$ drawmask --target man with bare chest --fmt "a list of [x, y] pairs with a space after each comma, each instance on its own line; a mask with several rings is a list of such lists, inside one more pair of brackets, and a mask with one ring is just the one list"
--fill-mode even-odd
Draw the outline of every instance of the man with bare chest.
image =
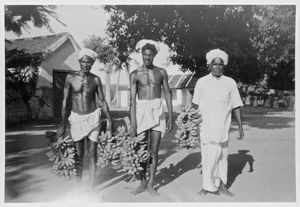
[[[157, 166], [160, 140], [164, 135], [172, 130], [172, 107], [171, 96], [168, 81], [168, 76], [165, 70], [152, 64], [157, 51], [155, 45], [147, 43], [142, 48], [143, 65], [142, 65], [130, 74], [130, 102], [131, 122], [130, 135], [135, 136], [141, 133], [145, 133], [148, 143], [147, 143], [151, 158], [149, 177], [147, 181], [146, 171], [147, 173], [148, 162], [143, 164], [143, 171], [140, 172], [141, 185], [132, 192], [133, 194], [137, 194], [146, 191], [153, 196], [157, 196], [159, 195], [153, 187], [154, 185], [154, 178]], [[162, 91], [163, 87], [168, 111], [168, 119], [167, 124], [163, 108], [163, 103], [161, 99]]]
[[[80, 71], [71, 73], [66, 76], [63, 101], [62, 106], [62, 125], [60, 129], [58, 129], [57, 134], [59, 136], [63, 135], [66, 131], [67, 122], [69, 119], [71, 136], [75, 143], [76, 153], [76, 158], [80, 166], [76, 167], [78, 171], [77, 178], [80, 182], [82, 178], [82, 171], [84, 151], [85, 147], [84, 144], [86, 140], [87, 145], [88, 145], [89, 165], [90, 185], [93, 186], [96, 172], [96, 155], [97, 143], [100, 130], [101, 109], [97, 106], [100, 105], [108, 120], [108, 125], [107, 129], [111, 132], [111, 119], [108, 107], [103, 94], [101, 81], [99, 77], [89, 72], [97, 57], [97, 53], [90, 49], [84, 48], [79, 53]], [[71, 93], [72, 110], [70, 116], [67, 118], [67, 110], [66, 112], [67, 100]]]

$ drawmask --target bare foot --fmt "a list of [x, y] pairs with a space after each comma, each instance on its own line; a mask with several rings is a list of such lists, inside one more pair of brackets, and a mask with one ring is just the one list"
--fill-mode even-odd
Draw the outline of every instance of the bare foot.
[[223, 194], [229, 197], [234, 197], [234, 194], [229, 191], [224, 184], [221, 184], [218, 191], [219, 192], [222, 194]]
[[210, 193], [211, 194], [219, 195], [219, 193], [220, 192], [216, 191], [211, 192], [213, 191], [208, 191], [204, 189], [203, 189], [201, 190], [197, 193], [197, 194], [201, 196], [204, 196]]
[[208, 194], [208, 191], [207, 191], [203, 189], [201, 190], [197, 193], [197, 194], [201, 196], [204, 196]]
[[146, 182], [142, 183], [141, 182], [140, 186], [139, 186], [134, 190], [130, 192], [131, 194], [135, 195], [143, 192], [146, 191], [147, 186]]
[[157, 197], [161, 195], [151, 186], [147, 186], [147, 192], [153, 197]]

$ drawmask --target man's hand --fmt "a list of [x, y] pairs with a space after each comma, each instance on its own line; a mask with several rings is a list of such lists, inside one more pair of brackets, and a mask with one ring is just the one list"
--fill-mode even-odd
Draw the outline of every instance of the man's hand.
[[240, 127], [239, 130], [239, 137], [236, 139], [240, 140], [243, 140], [244, 138], [244, 133], [243, 128]]
[[170, 133], [172, 131], [173, 127], [172, 119], [168, 119], [167, 124], [167, 126], [166, 133]]
[[129, 131], [129, 135], [132, 137], [135, 137], [137, 134], [137, 126], [134, 124], [133, 123], [130, 127]]
[[112, 124], [111, 120], [107, 120], [107, 129], [108, 137], [111, 137], [112, 135]]
[[56, 134], [57, 138], [58, 138], [62, 136], [66, 133], [66, 127], [67, 126], [63, 125], [57, 129]]

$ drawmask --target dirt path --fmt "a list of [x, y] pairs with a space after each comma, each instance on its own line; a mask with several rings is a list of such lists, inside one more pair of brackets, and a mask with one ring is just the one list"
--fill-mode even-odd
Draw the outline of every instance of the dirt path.
[[139, 184], [137, 181], [128, 183], [124, 181], [125, 176], [112, 169], [108, 168], [98, 170], [96, 192], [87, 192], [84, 187], [78, 189], [74, 180], [69, 180], [54, 176], [50, 170], [50, 165], [45, 154], [48, 142], [44, 135], [44, 130], [53, 130], [57, 128], [57, 123], [48, 124], [32, 125], [12, 131], [6, 130], [6, 139], [5, 202], [74, 202], [99, 201], [110, 202], [204, 202], [292, 202], [296, 200], [295, 185], [295, 120], [293, 112], [269, 112], [265, 113], [244, 113], [244, 126], [246, 137], [243, 142], [236, 140], [237, 134], [236, 125], [233, 125], [230, 135], [229, 152], [229, 174], [228, 181], [230, 185], [230, 189], [236, 197], [230, 198], [219, 195], [208, 195], [204, 197], [195, 196], [201, 187], [201, 156], [199, 151], [190, 152], [177, 148], [174, 137], [175, 130], [162, 140], [159, 153], [160, 157], [158, 170], [156, 178], [158, 191], [161, 196], [157, 198], [152, 198], [146, 192], [135, 196], [128, 193]]

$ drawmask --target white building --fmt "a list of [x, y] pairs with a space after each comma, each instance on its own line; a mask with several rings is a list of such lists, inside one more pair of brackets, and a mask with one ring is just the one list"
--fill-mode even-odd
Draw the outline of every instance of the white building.
[[[23, 50], [23, 51], [31, 54], [38, 53], [42, 53], [44, 58], [39, 67], [39, 72], [37, 84], [37, 96], [45, 102], [45, 104], [41, 105], [39, 109], [36, 109], [39, 117], [43, 116], [48, 117], [53, 117], [53, 112], [55, 100], [56, 96], [53, 96], [52, 85], [53, 87], [53, 76], [54, 71], [64, 71], [79, 70], [80, 68], [77, 57], [77, 54], [80, 49], [80, 46], [72, 36], [71, 34], [67, 33], [60, 33], [58, 34], [35, 37], [30, 38], [14, 39], [5, 42], [5, 47], [6, 51], [16, 50], [20, 51]], [[15, 107], [12, 105], [6, 107], [6, 112], [9, 116], [9, 113], [14, 111]], [[33, 99], [32, 106], [37, 107], [35, 106], [39, 104]]]

